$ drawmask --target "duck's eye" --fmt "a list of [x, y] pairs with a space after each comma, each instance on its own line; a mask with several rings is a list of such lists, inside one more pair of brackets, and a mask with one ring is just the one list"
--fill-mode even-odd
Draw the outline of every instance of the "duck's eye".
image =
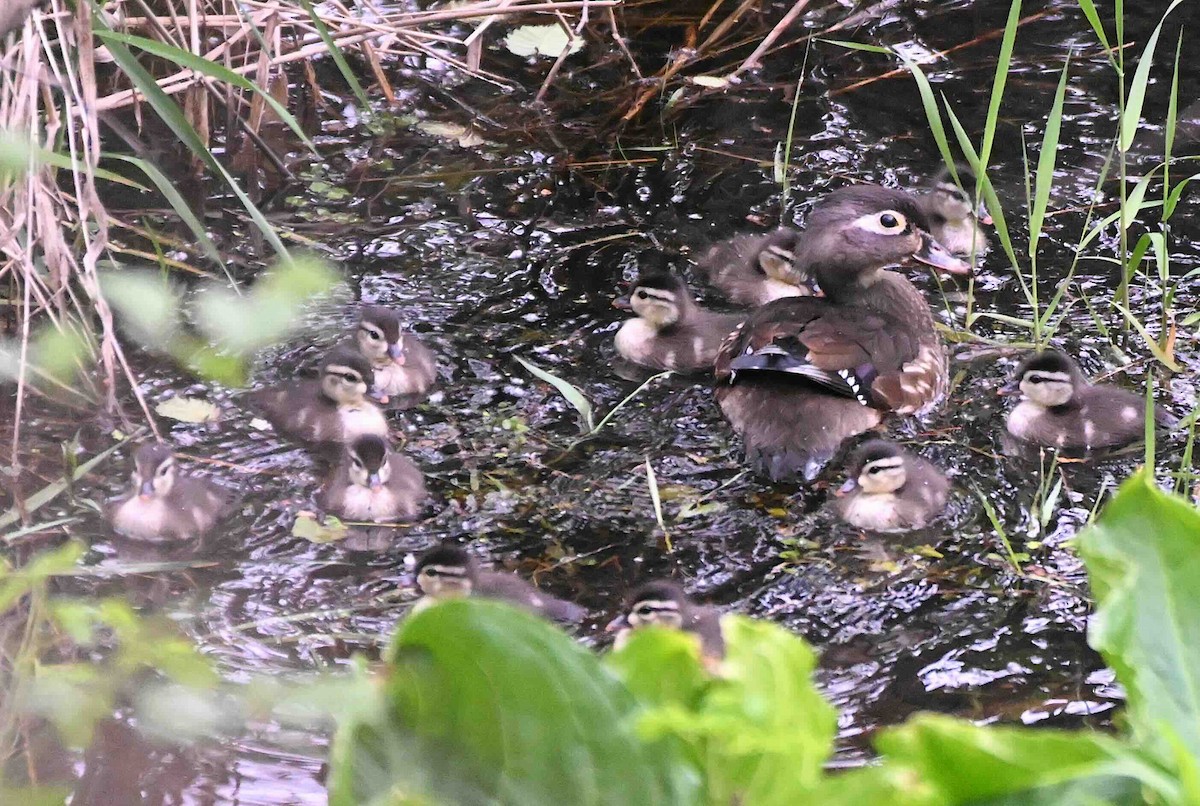
[[361, 382], [361, 378], [357, 375], [353, 373], [344, 373], [340, 376], [349, 383], [356, 384]]
[[164, 465], [160, 465], [156, 472], [157, 476], [163, 476], [167, 475], [170, 471], [171, 467], [167, 464], [162, 464]]
[[357, 458], [352, 458], [352, 463], [355, 468], [359, 469], [363, 469], [364, 467], [363, 463]]
[[1025, 380], [1032, 384], [1040, 384], [1043, 380], [1038, 376], [1028, 376]]
[[635, 295], [638, 299], [647, 299], [649, 295], [645, 290], [639, 289]]
[[380, 334], [372, 331], [368, 331], [368, 334], [371, 339], [377, 341], [382, 338]]
[[885, 212], [880, 215], [879, 220], [880, 225], [886, 230], [894, 230], [903, 227], [902, 217], [895, 213], [891, 212]]

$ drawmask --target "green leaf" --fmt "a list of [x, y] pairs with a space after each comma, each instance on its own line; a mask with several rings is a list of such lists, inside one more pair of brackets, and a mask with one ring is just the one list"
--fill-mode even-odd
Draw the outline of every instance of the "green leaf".
[[294, 522], [291, 534], [318, 544], [334, 542], [345, 539], [349, 533], [349, 528], [337, 518], [333, 516], [327, 516], [324, 522], [318, 520], [310, 513], [301, 513]]
[[1128, 93], [1124, 109], [1121, 116], [1119, 146], [1122, 151], [1128, 151], [1134, 140], [1141, 121], [1141, 112], [1149, 79], [1149, 74], [1158, 40], [1162, 27], [1162, 22], [1182, 0], [1174, 0], [1164, 13], [1162, 18], [1149, 37], [1138, 62]]
[[389, 672], [382, 684], [383, 707], [372, 720], [345, 722], [334, 743], [329, 781], [331, 806], [370, 803], [430, 802], [480, 804], [650, 804], [695, 802], [670, 784], [672, 760], [664, 747], [646, 745], [635, 735], [632, 719], [636, 705], [631, 695], [603, 669], [599, 660], [556, 628], [530, 614], [498, 602], [466, 599], [435, 605], [406, 619], [388, 651]]
[[358, 100], [364, 114], [369, 114], [371, 110], [370, 101], [354, 72], [347, 62], [343, 53], [333, 38], [324, 22], [313, 7], [311, 0], [300, 0], [301, 5], [309, 16], [312, 23], [326, 47], [329, 54], [333, 59], [344, 79]]
[[7, 188], [19, 178], [25, 176], [28, 171], [37, 164], [37, 152], [32, 147], [27, 135], [20, 134], [14, 131], [0, 130], [0, 190]]
[[520, 364], [537, 378], [554, 386], [581, 415], [583, 422], [583, 432], [588, 433], [595, 430], [594, 416], [591, 404], [580, 390], [569, 382], [550, 373], [518, 356], [514, 356]]
[[[1144, 769], [1144, 762], [1109, 736], [1092, 732], [1073, 732], [990, 726], [984, 727], [939, 715], [921, 714], [900, 727], [886, 730], [875, 743], [885, 757], [885, 766], [905, 771], [926, 785], [932, 803], [965, 803], [1060, 804], [1088, 802], [1084, 795], [1101, 798], [1100, 802], [1142, 802], [1124, 799], [1102, 800], [1106, 795], [1138, 792], [1140, 777], [1158, 781], [1152, 770]], [[1041, 796], [1032, 796], [1029, 791], [1053, 789], [1053, 794], [1043, 791]]]
[[1152, 472], [1145, 469], [1123, 484], [1096, 524], [1078, 536], [1079, 549], [1088, 566], [1091, 589], [1097, 601], [1097, 611], [1090, 624], [1089, 641], [1104, 657], [1127, 691], [1129, 717], [1136, 736], [1152, 745], [1163, 747], [1169, 736], [1177, 737], [1192, 755], [1200, 757], [1200, 514], [1183, 499], [1158, 490]]
[[701, 697], [712, 681], [712, 676], [705, 671], [700, 660], [699, 644], [694, 635], [682, 631], [650, 626], [636, 630], [621, 649], [610, 652], [605, 659], [605, 664], [612, 669], [641, 704], [651, 709], [666, 706], [676, 706], [691, 709], [699, 706]]
[[176, 396], [162, 401], [155, 406], [155, 412], [161, 416], [182, 422], [191, 423], [204, 423], [217, 421], [220, 417], [220, 409], [210, 402], [199, 398]]
[[100, 277], [101, 289], [107, 302], [118, 311], [121, 325], [129, 330], [135, 338], [144, 348], [161, 351], [181, 328], [180, 292], [157, 273], [146, 271], [123, 270], [103, 273]]
[[1054, 183], [1054, 173], [1056, 162], [1070, 60], [1069, 56], [1062, 70], [1047, 123], [1037, 161], [1034, 199], [1029, 222], [1029, 254], [1031, 261], [1036, 261], [1040, 238], [1051, 191]]
[[281, 256], [287, 256], [288, 252], [272, 226], [234, 178], [206, 147], [179, 107], [162, 89], [121, 40], [121, 36], [106, 25], [107, 15], [96, 0], [90, 0], [93, 12], [93, 28], [91, 33], [106, 44], [114, 60], [162, 120], [207, 168], [221, 178], [239, 200], [272, 248]]
[[515, 55], [524, 57], [533, 56], [557, 57], [566, 51], [570, 54], [577, 53], [584, 45], [581, 37], [572, 37], [562, 25], [553, 23], [544, 25], [528, 25], [517, 27], [508, 34], [503, 41], [506, 48]]

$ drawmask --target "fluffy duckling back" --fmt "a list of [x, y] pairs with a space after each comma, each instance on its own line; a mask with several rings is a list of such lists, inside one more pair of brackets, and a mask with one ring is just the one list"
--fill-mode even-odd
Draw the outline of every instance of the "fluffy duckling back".
[[625, 322], [615, 336], [617, 353], [630, 362], [653, 369], [686, 372], [711, 371], [714, 359], [723, 340], [742, 319], [742, 315], [711, 312], [697, 305], [684, 282], [679, 278], [663, 272], [639, 276], [630, 295], [617, 301], [616, 306], [633, 310], [638, 316]]
[[[1010, 394], [1020, 393], [1022, 400], [1007, 417], [1006, 428], [1014, 437], [1037, 445], [1077, 450], [1114, 449], [1142, 440], [1145, 433], [1146, 400], [1142, 395], [1115, 386], [1092, 384], [1074, 360], [1058, 350], [1047, 350], [1030, 355], [1021, 363], [1008, 386], [1003, 391]], [[1156, 406], [1155, 419], [1159, 426], [1169, 427], [1173, 419], [1164, 411]]]

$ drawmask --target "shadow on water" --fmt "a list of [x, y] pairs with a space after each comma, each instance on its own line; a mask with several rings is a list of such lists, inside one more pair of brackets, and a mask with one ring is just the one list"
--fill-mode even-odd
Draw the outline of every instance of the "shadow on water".
[[[560, 396], [522, 371], [511, 356], [526, 356], [577, 384], [605, 412], [638, 385], [612, 372], [613, 298], [643, 265], [671, 265], [691, 278], [692, 258], [714, 239], [779, 224], [780, 189], [771, 176], [776, 144], [786, 137], [791, 97], [807, 58], [792, 156], [795, 207], [784, 217], [801, 223], [811, 199], [851, 178], [913, 187], [936, 169], [937, 157], [913, 83], [903, 75], [868, 82], [893, 67], [889, 60], [823, 43], [787, 48], [747, 82], [619, 130], [606, 100], [632, 91], [626, 66], [598, 40], [550, 93], [552, 114], [537, 118], [519, 100], [470, 83], [444, 90], [435, 66], [411, 60], [398, 66], [412, 85], [403, 112], [465, 125], [475, 119], [487, 143], [467, 148], [401, 126], [378, 133], [339, 124], [317, 139], [326, 159], [305, 172], [325, 182], [281, 201], [275, 218], [334, 249], [346, 270], [345, 288], [311, 313], [303, 336], [261, 358], [253, 383], [269, 384], [307, 367], [348, 329], [357, 300], [394, 305], [442, 355], [440, 385], [433, 400], [392, 416], [407, 453], [427, 472], [435, 500], [422, 522], [397, 529], [386, 550], [359, 552], [291, 537], [291, 522], [311, 502], [323, 470], [307, 453], [254, 425], [234, 392], [196, 385], [170, 368], [146, 363], [144, 391], [151, 399], [182, 392], [207, 394], [225, 413], [217, 428], [163, 423], [182, 455], [214, 458], [228, 465], [191, 463], [195, 472], [225, 478], [249, 492], [242, 514], [216, 536], [182, 553], [212, 566], [87, 584], [86, 593], [118, 593], [177, 620], [230, 681], [336, 666], [355, 652], [377, 653], [402, 611], [408, 556], [445, 537], [470, 542], [480, 554], [592, 609], [584, 640], [603, 642], [601, 627], [629, 587], [644, 575], [673, 575], [721, 606], [784, 623], [822, 651], [821, 686], [841, 711], [840, 765], [865, 759], [871, 732], [924, 708], [987, 721], [1106, 726], [1122, 695], [1083, 637], [1088, 608], [1084, 570], [1068, 544], [1102, 494], [1135, 467], [1136, 457], [1084, 467], [1003, 458], [998, 440], [1005, 408], [994, 392], [1015, 364], [1013, 353], [960, 346], [949, 404], [923, 422], [894, 422], [891, 432], [949, 470], [960, 489], [939, 527], [902, 543], [869, 539], [835, 523], [820, 506], [828, 491], [768, 485], [742, 472], [736, 447], [703, 382], [674, 378], [652, 385], [599, 435], [564, 455], [577, 433], [576, 414]], [[1042, 258], [1044, 299], [1068, 266], [1109, 144], [1116, 109], [1112, 74], [1073, 2], [1031, 3], [1018, 42], [991, 173], [1012, 219], [1023, 218], [1022, 138], [1037, 143], [1063, 59], [1074, 51], [1056, 190]], [[272, 803], [323, 800], [319, 772], [329, 736], [321, 732], [284, 734], [269, 724], [224, 745], [152, 765], [125, 745], [120, 724], [105, 730], [86, 760], [80, 802], [99, 803], [128, 784], [94, 771], [101, 758], [129, 767], [146, 790], [203, 802]], [[836, 35], [921, 52], [952, 50], [925, 68], [968, 126], [983, 120], [998, 40], [957, 47], [1002, 29], [1008, 2], [980, 2], [890, 5]], [[118, 541], [82, 502], [115, 494], [124, 483], [123, 466], [113, 464], [100, 482], [51, 510], [85, 517], [72, 531], [92, 543], [91, 562], [103, 567], [147, 558], [147, 549]], [[981, 263], [974, 289], [976, 309], [1027, 317], [1026, 301], [998, 248]], [[1067, 314], [1059, 336], [1093, 373], [1114, 366], [1112, 353], [1081, 302]], [[1200, 266], [1196, 202], [1185, 198], [1175, 220], [1173, 267], [1180, 275]], [[1189, 371], [1171, 378], [1162, 397], [1178, 416], [1196, 404], [1194, 343], [1181, 336], [1178, 350]], [[962, 326], [964, 288], [938, 288], [929, 277], [916, 277], [947, 326]], [[1075, 279], [1100, 309], [1116, 284], [1107, 263], [1084, 259]], [[29, 451], [53, 457], [72, 424], [32, 417]], [[1151, 363], [1137, 337], [1124, 348], [1131, 361], [1114, 379], [1140, 388]], [[644, 43], [631, 22], [636, 55], [655, 66], [668, 56], [646, 16]], [[649, 458], [660, 485], [669, 535], [657, 527], [642, 465]], [[536, 90], [546, 69], [498, 52], [489, 54]], [[1181, 107], [1200, 97], [1200, 60], [1181, 60]], [[979, 498], [990, 501], [1015, 549], [1030, 556], [1013, 567]], [[1153, 321], [1162, 295], [1149, 281], [1135, 288], [1134, 307]], [[1127, 38], [1140, 43], [1158, 14], [1131, 9]], [[846, 10], [834, 3], [814, 10], [805, 24], [822, 30]], [[1025, 337], [982, 321], [975, 332], [1006, 344]], [[1147, 101], [1146, 120], [1163, 120], [1166, 99], [1159, 86]], [[1178, 467], [1180, 444], [1161, 446], [1161, 467]], [[1037, 496], [1063, 480], [1056, 508], [1042, 507]], [[1176, 308], [1195, 310], [1195, 284], [1180, 289]], [[1150, 166], [1154, 150], [1133, 156]]]

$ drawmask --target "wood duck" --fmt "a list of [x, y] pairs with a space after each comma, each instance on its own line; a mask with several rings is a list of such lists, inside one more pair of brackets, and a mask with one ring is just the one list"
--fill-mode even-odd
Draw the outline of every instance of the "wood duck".
[[278, 431], [299, 440], [317, 443], [347, 443], [366, 433], [386, 438], [389, 432], [388, 423], [381, 410], [365, 397], [374, 382], [373, 370], [366, 359], [353, 349], [339, 345], [330, 351], [321, 362], [319, 379], [292, 382], [275, 388], [257, 391], [250, 395], [250, 401], [261, 409]]
[[[988, 237], [979, 223], [991, 224], [991, 219], [986, 210], [981, 208], [978, 213], [970, 198], [951, 178], [948, 171], [943, 170], [916, 198], [923, 209], [928, 220], [930, 235], [952, 254], [964, 256], [985, 254], [989, 247]], [[969, 173], [965, 178], [974, 181]]]
[[436, 602], [458, 597], [473, 596], [504, 601], [524, 608], [542, 617], [561, 622], [579, 622], [586, 614], [585, 609], [575, 604], [542, 593], [529, 583], [515, 575], [480, 569], [476, 559], [463, 548], [449, 544], [444, 544], [428, 551], [416, 562], [416, 583], [423, 596], [414, 607], [413, 612], [418, 612]]
[[155, 443], [147, 443], [138, 447], [133, 456], [132, 490], [128, 495], [113, 502], [107, 509], [109, 519], [116, 530], [135, 539], [144, 540], [189, 539], [203, 535], [232, 512], [234, 502], [231, 493], [212, 481], [187, 476], [179, 472], [170, 447]]
[[802, 237], [795, 229], [781, 228], [770, 233], [757, 235], [747, 234], [737, 236], [712, 246], [697, 265], [697, 269], [712, 286], [723, 292], [730, 301], [736, 304], [757, 307], [779, 298], [811, 295], [816, 292], [809, 277], [797, 270], [797, 256]]
[[641, 585], [631, 594], [626, 612], [608, 625], [607, 630], [616, 632], [613, 647], [619, 650], [626, 644], [633, 631], [648, 625], [680, 630], [695, 636], [699, 641], [702, 659], [710, 669], [724, 658], [725, 644], [720, 621], [720, 613], [715, 608], [694, 604], [677, 584], [666, 581], [653, 581]]
[[858, 528], [876, 532], [903, 532], [922, 529], [944, 509], [947, 501], [950, 484], [940, 470], [924, 459], [914, 456], [892, 443], [882, 440], [871, 440], [859, 447], [851, 456], [847, 464], [847, 480], [835, 494], [834, 509], [841, 519]]
[[723, 344], [715, 363], [718, 404], [745, 445], [747, 458], [758, 471], [776, 480], [800, 473], [811, 481], [838, 449], [844, 439], [877, 426], [886, 412], [916, 413], [936, 403], [947, 386], [946, 354], [925, 300], [907, 278], [883, 268], [910, 257], [946, 271], [965, 274], [971, 266], [951, 255], [930, 236], [923, 212], [910, 194], [873, 185], [859, 185], [832, 192], [813, 209], [802, 248], [804, 262], [826, 296], [782, 298], [753, 311]]
[[[1004, 394], [1020, 394], [1023, 398], [1008, 416], [1006, 424], [1009, 433], [1020, 440], [1042, 446], [1069, 449], [1110, 449], [1123, 447], [1143, 439], [1145, 435], [1146, 402], [1144, 397], [1129, 390], [1109, 385], [1095, 385], [1089, 382], [1076, 362], [1058, 350], [1047, 350], [1029, 355], [1019, 366], [1012, 380], [1000, 391]], [[1156, 407], [1155, 418], [1158, 426], [1169, 427], [1173, 420], [1163, 409]]]
[[321, 507], [347, 520], [378, 522], [415, 519], [420, 513], [427, 496], [423, 477], [416, 465], [407, 458], [390, 450], [386, 440], [376, 435], [359, 436], [345, 447], [342, 457], [327, 480], [319, 498]]
[[413, 334], [404, 332], [400, 317], [391, 309], [381, 306], [364, 306], [354, 337], [358, 350], [371, 363], [374, 374], [372, 396], [384, 403], [389, 401], [390, 396], [403, 395], [424, 395], [436, 378], [436, 360], [433, 352]]
[[698, 305], [681, 279], [664, 272], [641, 275], [635, 283], [632, 293], [615, 301], [615, 307], [634, 310], [638, 317], [626, 321], [616, 334], [615, 345], [619, 354], [630, 362], [653, 369], [685, 372], [710, 371], [721, 342], [745, 315], [711, 312]]

